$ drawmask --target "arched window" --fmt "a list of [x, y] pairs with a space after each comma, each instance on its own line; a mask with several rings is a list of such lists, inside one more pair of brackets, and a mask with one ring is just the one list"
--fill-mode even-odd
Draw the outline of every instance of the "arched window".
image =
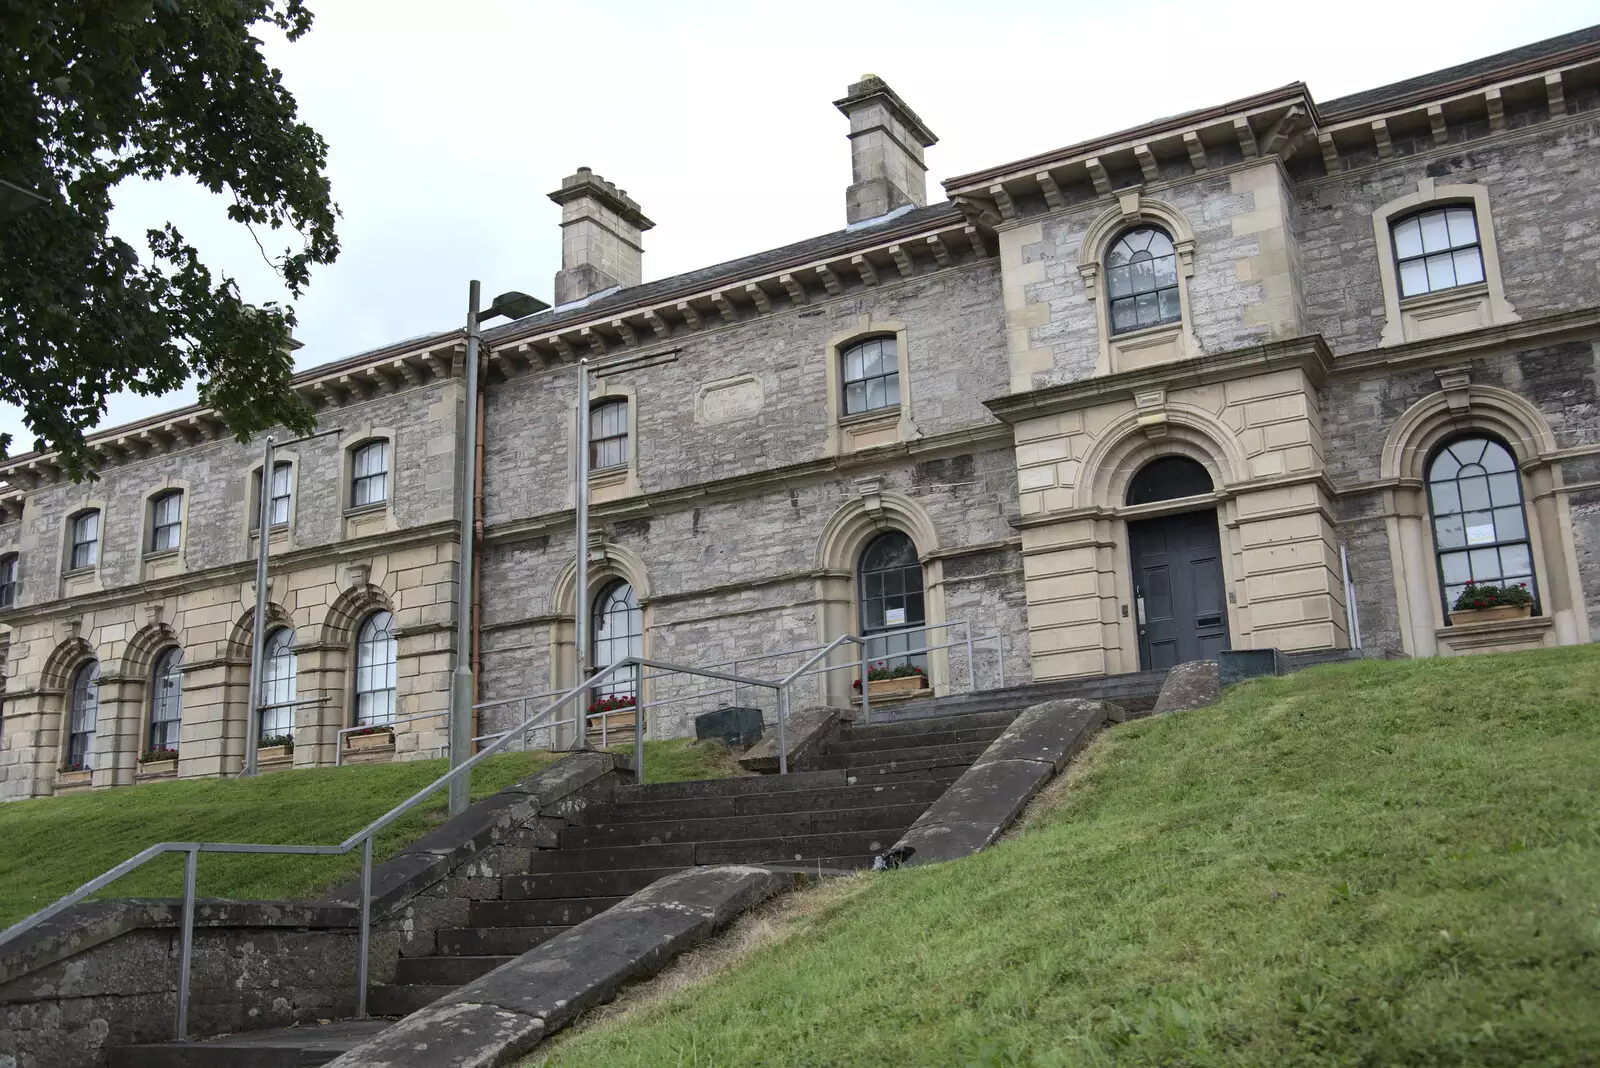
[[596, 403], [591, 407], [589, 429], [590, 469], [596, 470], [627, 465], [628, 461], [629, 438], [628, 429], [628, 402], [626, 398], [607, 398]]
[[173, 490], [160, 494], [151, 500], [149, 553], [157, 553], [178, 549], [181, 541], [181, 518], [183, 495], [181, 490]]
[[87, 770], [92, 768], [98, 706], [98, 688], [99, 666], [97, 661], [90, 661], [79, 668], [73, 678], [69, 702], [69, 731], [65, 765], [68, 770]]
[[269, 634], [265, 643], [261, 680], [259, 737], [264, 738], [292, 733], [294, 725], [294, 703], [297, 698], [297, 656], [292, 647], [295, 636], [294, 629], [287, 627], [280, 627]]
[[359, 629], [356, 649], [355, 726], [368, 726], [392, 723], [395, 717], [397, 660], [397, 644], [393, 634], [394, 620], [390, 611], [378, 611], [369, 616]]
[[12, 607], [16, 602], [17, 592], [19, 556], [13, 553], [0, 557], [0, 608]]
[[178, 750], [182, 713], [182, 685], [181, 674], [182, 650], [174, 646], [164, 650], [156, 659], [151, 681], [150, 717], [146, 750]]
[[91, 568], [97, 565], [99, 556], [100, 524], [101, 516], [99, 510], [91, 510], [80, 513], [71, 520], [71, 542], [69, 560], [69, 569], [74, 570]]
[[369, 441], [357, 446], [352, 453], [350, 501], [350, 507], [358, 507], [385, 502], [388, 498], [387, 490], [389, 465], [388, 460], [389, 455], [388, 442], [382, 439]]
[[1428, 210], [1411, 215], [1393, 224], [1391, 230], [1401, 298], [1410, 297], [1485, 282], [1483, 258], [1474, 208], [1468, 204]]
[[869, 639], [866, 652], [871, 661], [887, 660], [890, 668], [906, 662], [926, 668], [926, 655], [919, 652], [926, 644], [925, 632], [894, 633], [925, 625], [923, 571], [914, 544], [905, 533], [890, 530], [874, 538], [862, 553], [858, 568], [858, 591], [862, 636]]
[[[594, 602], [591, 625], [593, 669], [598, 672], [630, 656], [642, 656], [643, 617], [633, 587], [627, 582], [618, 581], [604, 588]], [[611, 676], [594, 691], [593, 697], [617, 695], [636, 696], [637, 666], [621, 670]]]
[[1446, 614], [1467, 584], [1525, 584], [1537, 603], [1531, 547], [1523, 503], [1520, 477], [1513, 454], [1500, 442], [1482, 435], [1458, 438], [1444, 446], [1432, 458], [1427, 468], [1428, 496]]
[[1190, 458], [1182, 456], [1164, 456], [1149, 462], [1136, 473], [1129, 486], [1126, 497], [1126, 504], [1137, 505], [1211, 493], [1214, 487], [1210, 475], [1202, 464]]
[[1111, 333], [1116, 334], [1179, 321], [1181, 317], [1176, 254], [1173, 242], [1168, 234], [1158, 228], [1146, 226], [1128, 231], [1113, 244], [1106, 258], [1106, 287], [1110, 302]]
[[859, 342], [843, 350], [840, 355], [843, 396], [843, 412], [846, 416], [899, 406], [900, 400], [897, 348], [895, 336], [882, 336]]

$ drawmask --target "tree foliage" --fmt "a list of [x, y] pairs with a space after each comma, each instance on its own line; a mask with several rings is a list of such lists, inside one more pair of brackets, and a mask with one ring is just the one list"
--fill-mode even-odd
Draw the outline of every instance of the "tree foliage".
[[[124, 179], [186, 176], [230, 200], [228, 216], [274, 244], [291, 239], [272, 263], [293, 296], [302, 294], [313, 265], [331, 263], [339, 251], [322, 137], [298, 119], [296, 101], [264, 58], [255, 28], [274, 25], [292, 42], [308, 32], [313, 16], [299, 0], [0, 0], [0, 178], [44, 196], [44, 203], [0, 223], [0, 398], [20, 406], [40, 448], [54, 450], [74, 477], [93, 471], [96, 457], [83, 438], [104, 414], [107, 396], [124, 389], [147, 395], [169, 392], [195, 377], [202, 402], [213, 407], [240, 439], [277, 423], [304, 432], [315, 423], [310, 408], [291, 388], [290, 331], [296, 321], [289, 305], [244, 303], [234, 278], [215, 276], [172, 224], [148, 231], [149, 258], [107, 231], [114, 187]], [[11, 443], [0, 435], [0, 457]]]

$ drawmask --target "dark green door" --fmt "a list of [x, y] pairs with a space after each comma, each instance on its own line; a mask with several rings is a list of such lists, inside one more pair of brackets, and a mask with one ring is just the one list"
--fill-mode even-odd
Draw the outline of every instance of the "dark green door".
[[1213, 509], [1129, 523], [1130, 552], [1133, 562], [1136, 613], [1141, 669], [1165, 669], [1191, 660], [1207, 659], [1228, 648], [1227, 614], [1217, 514]]

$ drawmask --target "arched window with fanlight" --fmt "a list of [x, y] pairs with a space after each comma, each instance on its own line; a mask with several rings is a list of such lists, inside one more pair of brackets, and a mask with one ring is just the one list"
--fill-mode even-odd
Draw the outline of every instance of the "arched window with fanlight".
[[378, 611], [368, 617], [358, 631], [356, 651], [355, 706], [355, 726], [374, 726], [392, 723], [395, 717], [397, 662], [397, 646], [394, 634], [394, 617], [389, 611]]
[[1427, 467], [1428, 498], [1437, 560], [1446, 615], [1467, 585], [1526, 585], [1538, 612], [1538, 594], [1520, 476], [1514, 456], [1506, 444], [1485, 435], [1475, 434], [1450, 440], [1435, 453]]
[[[616, 581], [604, 587], [594, 601], [591, 622], [592, 648], [592, 667], [596, 673], [631, 656], [643, 656], [643, 615], [633, 587], [625, 581]], [[638, 667], [630, 666], [611, 675], [594, 690], [593, 699], [614, 696], [636, 696]]]
[[1140, 468], [1129, 484], [1125, 500], [1128, 505], [1146, 504], [1212, 493], [1214, 487], [1209, 473], [1203, 465], [1189, 457], [1173, 455], [1156, 458]]
[[1176, 249], [1169, 234], [1157, 227], [1142, 226], [1123, 233], [1107, 252], [1105, 267], [1106, 290], [1110, 305], [1111, 334], [1118, 334], [1181, 321], [1181, 307]]
[[176, 751], [179, 747], [182, 711], [182, 683], [181, 676], [182, 650], [175, 646], [164, 649], [156, 659], [151, 678], [148, 736], [146, 742], [146, 752], [163, 750]]
[[858, 593], [861, 633], [867, 641], [866, 652], [869, 660], [886, 662], [886, 666], [893, 667], [908, 663], [926, 669], [926, 632], [916, 629], [926, 624], [922, 566], [913, 541], [902, 531], [887, 531], [874, 538], [863, 550], [858, 566]]
[[89, 661], [81, 666], [74, 675], [69, 697], [69, 717], [68, 738], [64, 764], [66, 770], [91, 770], [93, 765], [99, 699], [98, 694], [99, 666], [97, 661]]
[[294, 703], [297, 699], [297, 655], [293, 648], [295, 633], [291, 627], [281, 627], [268, 634], [264, 647], [261, 680], [259, 737], [268, 738], [291, 734], [294, 727]]

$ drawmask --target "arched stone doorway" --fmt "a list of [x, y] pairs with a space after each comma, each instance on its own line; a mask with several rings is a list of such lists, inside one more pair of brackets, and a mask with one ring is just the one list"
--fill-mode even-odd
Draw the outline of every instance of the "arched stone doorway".
[[[1129, 555], [1132, 562], [1139, 659], [1141, 670], [1164, 670], [1187, 661], [1210, 658], [1229, 647], [1226, 593], [1217, 507], [1209, 506], [1128, 522]], [[1125, 504], [1132, 506], [1211, 496], [1214, 488], [1210, 475], [1202, 464], [1184, 455], [1156, 457], [1138, 470], [1129, 483]]]

